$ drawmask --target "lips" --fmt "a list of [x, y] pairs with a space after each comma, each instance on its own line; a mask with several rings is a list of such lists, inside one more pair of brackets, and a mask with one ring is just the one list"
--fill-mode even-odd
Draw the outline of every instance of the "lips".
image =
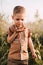
[[17, 22], [16, 25], [19, 29], [19, 26], [21, 28], [23, 24], [21, 22]]

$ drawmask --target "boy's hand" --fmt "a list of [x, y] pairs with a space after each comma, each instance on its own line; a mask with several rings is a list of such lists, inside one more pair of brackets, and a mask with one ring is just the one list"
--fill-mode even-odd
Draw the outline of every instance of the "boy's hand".
[[37, 57], [36, 53], [32, 53], [32, 57], [33, 59], [37, 58]]

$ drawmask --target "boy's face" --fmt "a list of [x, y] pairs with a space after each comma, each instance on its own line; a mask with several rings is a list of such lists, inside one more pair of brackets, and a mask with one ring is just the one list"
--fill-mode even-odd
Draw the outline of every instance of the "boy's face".
[[20, 13], [13, 15], [12, 18], [13, 19], [15, 24], [20, 25], [20, 23], [24, 22], [25, 17], [25, 13]]

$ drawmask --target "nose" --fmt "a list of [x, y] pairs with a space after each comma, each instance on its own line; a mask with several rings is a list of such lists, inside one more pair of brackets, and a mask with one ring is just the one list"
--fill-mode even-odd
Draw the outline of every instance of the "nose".
[[22, 22], [21, 18], [19, 21], [20, 22]]

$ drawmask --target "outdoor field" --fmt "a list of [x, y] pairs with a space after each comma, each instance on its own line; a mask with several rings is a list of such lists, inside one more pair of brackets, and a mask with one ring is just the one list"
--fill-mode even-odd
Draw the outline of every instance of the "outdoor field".
[[[43, 0], [38, 0], [36, 1], [32, 0], [28, 0], [24, 1], [26, 0], [20, 0], [22, 1], [18, 0], [18, 3], [17, 0], [0, 0], [0, 65], [7, 65], [8, 58], [9, 48], [11, 46], [8, 45], [7, 38], [7, 31], [9, 27], [12, 23], [12, 18], [11, 20], [12, 13], [11, 15], [13, 7], [16, 5], [24, 5], [22, 6], [26, 7], [27, 11], [27, 15], [28, 13], [27, 18], [24, 24], [25, 24], [25, 26], [31, 30], [32, 34], [31, 38], [32, 38], [33, 43], [37, 57], [38, 58], [33, 59], [29, 48], [28, 46], [29, 60], [29, 65], [43, 65]], [[13, 2], [12, 3], [12, 1], [13, 1]], [[26, 2], [27, 2], [27, 3], [26, 4]], [[29, 9], [28, 10], [28, 8], [29, 8]], [[30, 16], [30, 17], [29, 18], [29, 16]]]

